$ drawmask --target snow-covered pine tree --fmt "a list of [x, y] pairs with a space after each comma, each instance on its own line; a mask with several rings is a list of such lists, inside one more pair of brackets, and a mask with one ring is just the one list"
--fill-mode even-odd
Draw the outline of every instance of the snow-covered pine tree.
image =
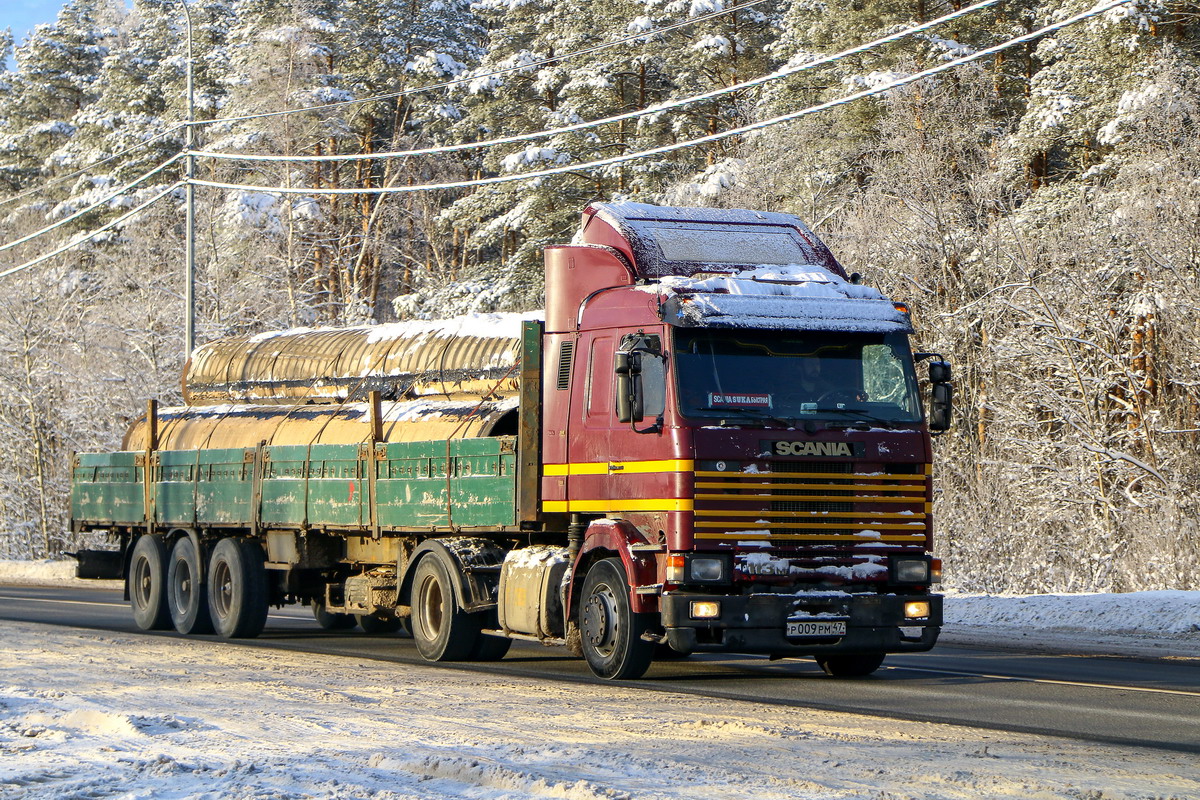
[[11, 89], [4, 95], [4, 107], [0, 114], [4, 126], [0, 131], [0, 180], [10, 191], [25, 187], [41, 178], [73, 167], [68, 157], [58, 157], [59, 151], [77, 130], [76, 117], [97, 99], [99, 73], [114, 31], [109, 26], [121, 12], [113, 0], [71, 0], [60, 10], [54, 23], [38, 25], [16, 49], [16, 69], [8, 78]]

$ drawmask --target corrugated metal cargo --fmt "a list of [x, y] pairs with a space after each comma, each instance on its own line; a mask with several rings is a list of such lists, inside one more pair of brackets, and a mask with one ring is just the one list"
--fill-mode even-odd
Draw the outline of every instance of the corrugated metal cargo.
[[183, 394], [189, 406], [233, 403], [288, 404], [299, 402], [333, 402], [364, 399], [369, 391], [378, 390], [385, 400], [441, 396], [447, 399], [516, 395], [518, 383], [514, 367], [519, 359], [522, 315], [498, 314], [436, 322], [416, 322], [338, 329], [304, 329], [223, 339], [197, 348], [184, 371]]
[[[253, 447], [262, 442], [269, 444], [356, 444], [368, 441], [371, 434], [371, 410], [367, 403], [296, 405], [290, 408], [279, 405], [235, 405], [168, 408], [159, 411], [157, 449], [166, 451], [217, 448]], [[427, 399], [380, 403], [382, 442], [404, 442], [483, 437], [516, 432], [517, 397], [493, 400], [461, 400]], [[135, 450], [145, 447], [146, 425], [144, 417], [133, 424], [125, 437], [122, 449]]]

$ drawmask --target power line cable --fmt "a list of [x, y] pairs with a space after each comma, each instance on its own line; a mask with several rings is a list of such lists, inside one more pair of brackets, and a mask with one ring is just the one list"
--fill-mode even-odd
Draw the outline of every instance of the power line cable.
[[862, 98], [878, 95], [986, 57], [1093, 17], [1119, 6], [1128, 4], [1131, 0], [1112, 0], [1052, 24], [977, 52], [878, 86], [840, 98], [769, 119], [701, 137], [629, 154], [531, 172], [465, 181], [386, 187], [349, 189], [329, 188], [287, 188], [192, 179], [193, 184], [216, 188], [284, 194], [314, 194], [318, 195], [367, 194], [377, 195], [474, 187], [529, 180], [581, 170], [603, 167], [663, 154], [760, 130], [849, 103]]
[[32, 267], [60, 254], [89, 241], [97, 235], [107, 231], [141, 212], [160, 199], [182, 186], [184, 182], [180, 181], [171, 185], [140, 205], [100, 227], [87, 232], [76, 237], [66, 244], [50, 252], [19, 265], [0, 272], [0, 278], [4, 278]]
[[30, 195], [45, 191], [49, 187], [84, 174], [99, 166], [148, 146], [181, 128], [186, 127], [186, 123], [178, 123], [144, 141], [91, 163], [70, 173], [52, 178], [36, 187], [32, 187], [17, 194], [0, 201], [0, 208]]
[[427, 148], [369, 153], [296, 156], [271, 154], [244, 154], [203, 150], [191, 151], [193, 156], [217, 160], [304, 163], [339, 161], [356, 161], [451, 153], [539, 139], [588, 129], [631, 119], [660, 114], [678, 108], [787, 78], [802, 72], [831, 64], [837, 61], [907, 37], [999, 3], [1005, 0], [982, 0], [975, 4], [922, 24], [905, 29], [844, 51], [793, 67], [786, 67], [771, 73], [704, 93], [609, 117], [535, 132], [486, 140]]
[[[333, 102], [304, 108], [195, 121], [189, 124], [196, 128], [219, 123], [229, 123], [323, 110], [349, 105], [370, 103], [450, 87], [482, 78], [497, 76], [538, 67], [593, 53], [633, 41], [648, 39], [666, 32], [732, 13], [767, 2], [767, 0], [748, 0], [737, 5], [583, 49], [515, 66], [467, 76], [438, 83], [370, 97]], [[147, 146], [179, 129], [188, 127], [189, 123], [179, 123], [145, 141], [108, 156], [65, 175], [58, 176], [37, 187], [33, 187], [0, 201], [0, 207], [45, 190], [51, 186], [81, 175], [108, 162]]]
[[0, 244], [0, 251], [7, 250], [41, 236], [70, 222], [99, 207], [143, 183], [184, 157], [184, 153], [178, 153], [122, 187], [95, 201], [90, 205], [46, 227], [8, 243]]
[[514, 72], [524, 71], [586, 55], [633, 41], [647, 39], [666, 32], [736, 12], [769, 1], [765, 0], [748, 0], [740, 4], [624, 37], [587, 48], [512, 66], [477, 74], [472, 73], [434, 84], [362, 98], [338, 101], [307, 107], [197, 121], [193, 124], [198, 127], [221, 123], [229, 123], [324, 110], [350, 105], [376, 102], [451, 87], [483, 78], [499, 76]]

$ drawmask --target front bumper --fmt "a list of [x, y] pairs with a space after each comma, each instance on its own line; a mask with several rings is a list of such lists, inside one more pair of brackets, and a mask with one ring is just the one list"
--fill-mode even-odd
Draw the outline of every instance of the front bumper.
[[[907, 595], [848, 594], [840, 592], [781, 594], [720, 595], [679, 591], [664, 594], [660, 599], [663, 623], [669, 645], [678, 652], [715, 651], [768, 654], [785, 656], [836, 653], [922, 652], [931, 649], [937, 641], [942, 622], [942, 596], [934, 594]], [[834, 637], [788, 637], [785, 630], [789, 621], [826, 621], [845, 620], [846, 635]], [[712, 619], [690, 619], [691, 602], [699, 600], [719, 601], [721, 605], [720, 616]], [[930, 615], [925, 619], [911, 620], [904, 618], [904, 603], [922, 599], [930, 603]]]

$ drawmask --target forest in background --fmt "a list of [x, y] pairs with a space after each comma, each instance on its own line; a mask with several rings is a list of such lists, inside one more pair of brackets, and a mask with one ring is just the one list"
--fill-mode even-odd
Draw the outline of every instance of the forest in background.
[[[198, 339], [302, 325], [349, 324], [541, 307], [541, 248], [569, 240], [588, 201], [622, 198], [655, 203], [755, 208], [796, 213], [817, 230], [846, 267], [915, 309], [918, 349], [944, 352], [956, 365], [957, 427], [937, 441], [937, 548], [954, 588], [970, 591], [1120, 591], [1200, 587], [1200, 4], [1135, 0], [1079, 24], [945, 73], [780, 125], [665, 154], [521, 182], [390, 195], [325, 195], [197, 188]], [[642, 110], [817, 60], [963, 7], [943, 0], [607, 0], [197, 0], [191, 4], [199, 149], [230, 154], [335, 155], [460, 145]], [[177, 402], [183, 356], [183, 189], [176, 189], [146, 210], [81, 246], [0, 281], [0, 558], [40, 558], [79, 546], [65, 529], [70, 452], [113, 448], [150, 396]], [[0, 34], [0, 56], [15, 53], [15, 68], [0, 71], [0, 245], [76, 214], [177, 154], [184, 145], [186, 28], [179, 0], [69, 0], [57, 18], [19, 43]], [[1092, 7], [1089, 0], [1004, 0], [936, 28], [753, 87], [611, 124], [508, 145], [366, 161], [282, 163], [200, 158], [197, 178], [267, 187], [365, 188], [455, 182], [590, 161], [689, 140], [849, 95], [995, 45]], [[128, 212], [180, 180], [179, 161], [48, 235], [0, 251], [0, 273]]]

